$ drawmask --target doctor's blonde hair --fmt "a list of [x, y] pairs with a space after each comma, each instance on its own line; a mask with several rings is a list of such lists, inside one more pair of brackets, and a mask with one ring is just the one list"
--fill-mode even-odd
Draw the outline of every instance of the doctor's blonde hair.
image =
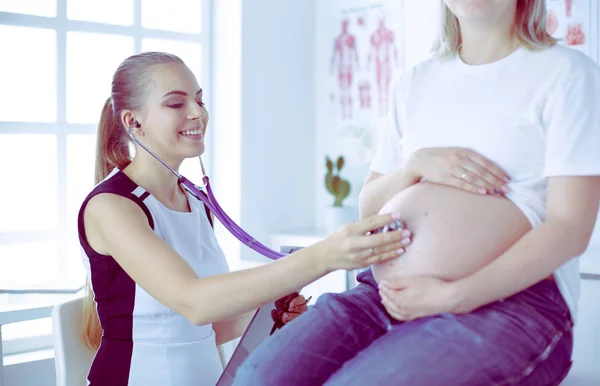
[[[517, 0], [517, 6], [515, 18], [515, 31], [517, 40], [522, 46], [531, 50], [539, 50], [544, 49], [556, 44], [557, 40], [550, 35], [546, 29], [546, 18], [547, 16], [545, 0]], [[451, 57], [457, 54], [462, 43], [459, 22], [457, 18], [446, 5], [444, 0], [439, 0], [441, 5], [440, 26], [437, 39], [432, 50], [437, 58], [446, 58]]]
[[[151, 66], [170, 63], [184, 63], [179, 57], [171, 54], [159, 52], [146, 52], [130, 56], [121, 63], [113, 76], [111, 87], [111, 95], [106, 101], [103, 107], [97, 132], [97, 141], [95, 167], [95, 184], [99, 183], [105, 179], [114, 168], [123, 169], [131, 163], [132, 159], [129, 148], [130, 142], [129, 136], [120, 120], [121, 112], [127, 109], [132, 110], [142, 111], [152, 84], [152, 80], [148, 70]], [[83, 300], [83, 318], [82, 322], [84, 343], [92, 349], [97, 349], [100, 345], [102, 330], [98, 316], [92, 288], [88, 279], [85, 289], [86, 294]]]

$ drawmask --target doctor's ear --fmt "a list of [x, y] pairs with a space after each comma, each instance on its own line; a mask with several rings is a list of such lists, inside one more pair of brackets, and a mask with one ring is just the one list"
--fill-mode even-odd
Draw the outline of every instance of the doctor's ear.
[[141, 130], [141, 125], [137, 120], [133, 120], [127, 127], [128, 130], [131, 130], [132, 133], [138, 136], [143, 136], [144, 134], [143, 130]]
[[135, 117], [132, 111], [123, 111], [121, 114], [121, 121], [124, 126], [127, 130], [131, 130], [134, 133], [139, 135], [143, 135], [143, 133], [141, 129], [141, 125], [137, 119], [135, 119]]

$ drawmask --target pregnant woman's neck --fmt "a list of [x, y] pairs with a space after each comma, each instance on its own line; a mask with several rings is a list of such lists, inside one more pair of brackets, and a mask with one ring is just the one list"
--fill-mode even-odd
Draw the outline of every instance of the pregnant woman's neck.
[[461, 22], [461, 39], [460, 56], [465, 63], [471, 65], [479, 65], [488, 64], [499, 60], [513, 53], [519, 46], [519, 44], [515, 36], [514, 25], [512, 22], [499, 22], [492, 25], [470, 24], [467, 22]]

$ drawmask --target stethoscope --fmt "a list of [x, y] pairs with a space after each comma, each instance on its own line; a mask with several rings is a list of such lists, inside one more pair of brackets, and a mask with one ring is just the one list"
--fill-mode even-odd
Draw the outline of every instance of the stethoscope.
[[[133, 135], [131, 128], [127, 128], [130, 136], [136, 143], [167, 168], [178, 178], [178, 183], [182, 185], [189, 193], [202, 202], [214, 214], [230, 233], [234, 235], [240, 242], [269, 259], [275, 260], [285, 256], [285, 254], [274, 251], [256, 240], [232, 220], [219, 205], [212, 191], [208, 176], [206, 175], [201, 156], [198, 157], [200, 161], [203, 185], [201, 186], [196, 185], [175, 170], [166, 162], [152, 151]], [[202, 193], [203, 189], [207, 193]]]
[[[182, 185], [188, 192], [203, 203], [214, 214], [230, 233], [234, 235], [240, 242], [262, 255], [272, 260], [276, 260], [287, 255], [283, 253], [277, 252], [267, 247], [255, 239], [245, 231], [231, 219], [219, 205], [213, 193], [210, 185], [209, 178], [206, 174], [201, 156], [198, 157], [200, 162], [201, 170], [203, 175], [202, 180], [204, 185], [200, 186], [196, 185], [175, 170], [166, 162], [152, 151], [133, 135], [131, 128], [128, 128], [128, 133], [132, 139], [152, 156], [172, 172], [178, 179], [178, 183]], [[367, 234], [386, 232], [404, 228], [404, 222], [399, 219], [393, 223], [367, 232]], [[206, 189], [206, 194], [201, 191]]]

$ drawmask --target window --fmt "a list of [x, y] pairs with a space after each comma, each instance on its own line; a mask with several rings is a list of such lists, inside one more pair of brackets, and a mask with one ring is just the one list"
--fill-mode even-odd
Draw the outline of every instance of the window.
[[[109, 95], [111, 78], [118, 64], [129, 55], [142, 51], [159, 50], [173, 53], [181, 57], [195, 74], [201, 85], [208, 81], [209, 67], [203, 59], [208, 53], [208, 0], [21, 0], [17, 1], [0, 1], [0, 81], [3, 91], [0, 95], [0, 171], [3, 183], [0, 193], [0, 311], [10, 305], [35, 303], [58, 293], [65, 293], [72, 297], [84, 284], [85, 274], [81, 260], [76, 228], [77, 213], [84, 197], [93, 188], [96, 126], [104, 102]], [[4, 353], [8, 354], [33, 348], [30, 337], [50, 335], [50, 324], [45, 320], [9, 325], [3, 329]], [[201, 174], [198, 160], [187, 160], [181, 170], [196, 180]], [[65, 300], [58, 295], [56, 301]]]

